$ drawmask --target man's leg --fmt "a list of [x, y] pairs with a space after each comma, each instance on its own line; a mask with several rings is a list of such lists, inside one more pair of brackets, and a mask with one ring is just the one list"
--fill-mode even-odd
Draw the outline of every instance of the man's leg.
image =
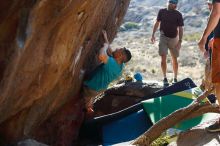
[[215, 86], [215, 94], [217, 98], [218, 104], [220, 104], [220, 83], [216, 83]]
[[220, 87], [220, 64], [219, 66], [220, 62], [220, 38], [215, 38], [214, 40], [214, 44], [215, 48], [214, 46], [212, 52], [211, 67], [211, 75], [212, 81], [215, 86], [215, 91], [219, 105], [220, 103], [220, 89], [219, 91]]
[[169, 86], [168, 80], [166, 76], [167, 65], [166, 58], [167, 58], [166, 55], [161, 55], [161, 67], [164, 79], [163, 80], [163, 86], [165, 87]]
[[174, 51], [174, 49], [170, 49], [170, 51], [172, 59], [172, 64], [174, 76], [173, 83], [176, 83], [177, 82], [178, 68], [178, 62], [177, 58], [178, 56], [177, 52]]
[[[207, 131], [210, 132], [220, 132], [220, 118], [218, 121], [206, 128]], [[219, 107], [220, 101], [220, 83], [216, 83], [215, 86], [215, 94], [217, 98], [218, 104]]]
[[[215, 38], [214, 41], [214, 46], [216, 47], [213, 47], [212, 59], [211, 64], [211, 73], [212, 81], [215, 87], [215, 92], [217, 99], [219, 105], [220, 103], [220, 65], [219, 67], [220, 59], [220, 38]], [[220, 132], [220, 118], [219, 121], [215, 123], [214, 124], [209, 126], [207, 129], [207, 131], [212, 132]]]
[[168, 39], [164, 34], [162, 31], [160, 35], [159, 48], [159, 54], [161, 57], [161, 66], [163, 77], [164, 77], [163, 82], [164, 87], [170, 86], [169, 85], [166, 75], [167, 68], [167, 64], [166, 59], [167, 61], [168, 48], [167, 43]]
[[94, 96], [87, 96], [86, 98], [85, 96], [85, 100], [86, 108], [89, 109], [93, 109], [93, 106]]
[[176, 57], [172, 55], [172, 63], [174, 75], [174, 78], [177, 79], [178, 69], [178, 64], [177, 57]]
[[98, 92], [88, 88], [89, 87], [84, 87], [83, 90], [83, 94], [85, 102], [85, 105], [87, 112], [94, 112], [93, 109], [93, 103], [95, 98], [98, 94]]
[[167, 56], [165, 55], [161, 55], [161, 67], [164, 79], [165, 78], [166, 78], [167, 64], [166, 60]]
[[178, 68], [178, 62], [177, 58], [179, 57], [179, 50], [180, 49], [176, 48], [176, 46], [178, 42], [178, 38], [177, 37], [175, 38], [170, 38], [168, 42], [169, 49], [172, 59], [172, 64], [174, 76], [173, 83], [177, 82]]

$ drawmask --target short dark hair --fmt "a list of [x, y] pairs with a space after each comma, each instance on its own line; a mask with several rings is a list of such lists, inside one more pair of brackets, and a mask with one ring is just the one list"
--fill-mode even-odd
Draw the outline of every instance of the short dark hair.
[[129, 60], [130, 62], [130, 60], [132, 56], [130, 51], [124, 47], [124, 52], [126, 56], [126, 61], [123, 63], [127, 63]]

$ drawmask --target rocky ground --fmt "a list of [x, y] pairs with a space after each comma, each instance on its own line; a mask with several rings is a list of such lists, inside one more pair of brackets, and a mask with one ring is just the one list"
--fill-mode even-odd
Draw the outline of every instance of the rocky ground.
[[[128, 11], [123, 24], [117, 36], [112, 44], [112, 47], [115, 48], [119, 46], [124, 46], [130, 49], [132, 53], [133, 57], [131, 61], [127, 65], [124, 74], [128, 74], [132, 75], [137, 72], [141, 72], [145, 80], [153, 80], [162, 81], [162, 73], [160, 67], [160, 58], [158, 55], [158, 36], [157, 39], [157, 43], [153, 44], [150, 43], [150, 39], [153, 25], [158, 11], [161, 7], [166, 7], [166, 0], [132, 0]], [[204, 68], [205, 60], [202, 54], [197, 47], [197, 43], [206, 24], [208, 13], [209, 13], [204, 0], [193, 1], [187, 0], [183, 0], [179, 2], [178, 9], [182, 12], [184, 19], [185, 26], [184, 27], [184, 39], [183, 41], [179, 59], [179, 74], [178, 79], [180, 80], [188, 77], [192, 78], [197, 85], [199, 85], [204, 75]], [[167, 76], [170, 81], [172, 80], [173, 76], [170, 56], [168, 56], [168, 72]], [[157, 31], [157, 37], [159, 34]]]

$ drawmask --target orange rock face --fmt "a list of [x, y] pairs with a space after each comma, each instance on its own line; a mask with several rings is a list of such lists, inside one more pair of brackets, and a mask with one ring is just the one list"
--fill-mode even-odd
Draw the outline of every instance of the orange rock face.
[[75, 101], [80, 97], [75, 95], [79, 93], [85, 71], [95, 66], [96, 53], [101, 46], [103, 41], [101, 30], [106, 29], [111, 42], [116, 34], [117, 30], [121, 23], [129, 4], [130, 0], [35, 0], [22, 0], [18, 1], [8, 0], [0, 0], [0, 85], [0, 133], [3, 143], [14, 142], [26, 137], [30, 137], [39, 130], [39, 126], [44, 124], [54, 114], [58, 115], [61, 110], [65, 108], [66, 103], [71, 100]]

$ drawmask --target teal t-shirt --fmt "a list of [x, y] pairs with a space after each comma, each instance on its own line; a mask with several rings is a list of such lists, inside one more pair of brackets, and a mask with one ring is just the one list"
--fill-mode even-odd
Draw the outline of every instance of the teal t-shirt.
[[98, 91], [103, 90], [108, 88], [109, 83], [116, 79], [121, 75], [124, 64], [118, 64], [116, 60], [112, 57], [108, 57], [108, 59], [107, 63], [101, 66], [96, 69], [94, 75], [88, 80], [84, 81], [84, 85], [88, 86], [89, 88], [93, 90]]

